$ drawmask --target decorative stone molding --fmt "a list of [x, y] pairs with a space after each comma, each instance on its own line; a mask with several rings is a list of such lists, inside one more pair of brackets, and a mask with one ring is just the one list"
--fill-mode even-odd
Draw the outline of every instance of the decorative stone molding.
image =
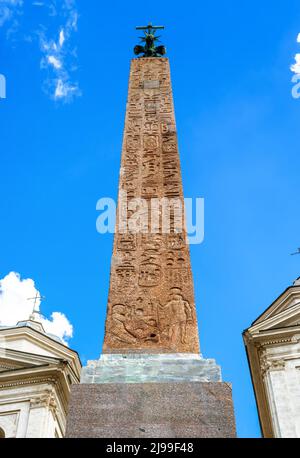
[[293, 336], [288, 336], [290, 337], [271, 339], [273, 340], [261, 340], [254, 342], [253, 346], [259, 350], [260, 350], [267, 347], [271, 345], [276, 345], [281, 344], [292, 343], [293, 341]]
[[283, 370], [285, 367], [285, 360], [282, 359], [278, 360], [268, 360], [266, 356], [262, 356], [260, 366], [261, 373], [262, 377], [265, 377], [269, 371], [276, 371]]
[[11, 388], [19, 386], [25, 386], [34, 384], [47, 383], [51, 384], [55, 384], [58, 382], [54, 379], [56, 378], [48, 377], [46, 378], [39, 378], [33, 379], [29, 378], [25, 380], [18, 380], [7, 382], [0, 383], [0, 389]]
[[68, 361], [64, 360], [60, 362], [57, 367], [60, 369], [64, 370], [63, 371], [67, 368], [69, 364]]
[[244, 334], [244, 338], [249, 342], [253, 342], [254, 338], [254, 336], [252, 334], [247, 331], [245, 331]]
[[270, 368], [270, 362], [264, 359], [260, 362], [260, 371], [263, 378], [264, 378], [267, 373], [268, 372]]
[[49, 390], [47, 390], [40, 396], [35, 397], [30, 400], [30, 408], [32, 409], [39, 408], [43, 407], [48, 408], [52, 411], [54, 415], [56, 415], [57, 409], [57, 404], [55, 396], [53, 391]]
[[273, 340], [265, 341], [263, 342], [263, 346], [273, 345], [274, 344], [278, 344], [291, 343], [292, 339], [292, 337], [287, 337], [289, 338], [278, 338]]
[[9, 364], [4, 363], [6, 364], [4, 364], [0, 363], [0, 372], [2, 372], [8, 370], [15, 369], [16, 367], [15, 365]]
[[293, 343], [299, 343], [300, 341], [300, 334], [297, 334], [293, 336], [291, 340]]

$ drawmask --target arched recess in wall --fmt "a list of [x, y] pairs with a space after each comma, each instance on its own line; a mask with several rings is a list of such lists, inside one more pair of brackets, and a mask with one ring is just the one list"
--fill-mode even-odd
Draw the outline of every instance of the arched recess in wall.
[[4, 430], [0, 427], [0, 439], [1, 439], [5, 438], [5, 434]]

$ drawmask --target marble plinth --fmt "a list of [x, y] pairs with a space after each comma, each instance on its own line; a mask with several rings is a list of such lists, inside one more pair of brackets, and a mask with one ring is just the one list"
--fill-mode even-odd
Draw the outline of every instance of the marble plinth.
[[178, 354], [103, 354], [99, 360], [89, 361], [87, 366], [83, 368], [81, 378], [81, 383], [153, 383], [176, 382], [221, 382], [221, 371], [214, 359], [204, 359], [198, 354]]

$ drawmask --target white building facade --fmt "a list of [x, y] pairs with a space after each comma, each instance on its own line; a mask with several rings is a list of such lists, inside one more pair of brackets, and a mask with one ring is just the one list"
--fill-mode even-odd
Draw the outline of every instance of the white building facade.
[[58, 339], [45, 333], [41, 324], [32, 317], [27, 321], [18, 323], [16, 327], [0, 327], [0, 438], [63, 438], [65, 433], [70, 388], [72, 384], [79, 383], [80, 378], [81, 364], [77, 353], [66, 346]]
[[277, 298], [271, 306], [243, 333], [257, 404], [263, 437], [292, 438], [300, 438], [300, 279], [298, 279]]

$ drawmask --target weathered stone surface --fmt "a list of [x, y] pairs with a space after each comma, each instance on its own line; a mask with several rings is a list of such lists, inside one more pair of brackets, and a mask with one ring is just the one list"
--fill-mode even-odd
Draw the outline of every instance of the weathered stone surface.
[[168, 382], [190, 382], [194, 381], [203, 382], [221, 382], [221, 372], [220, 368], [213, 359], [204, 359], [200, 355], [183, 353], [179, 354], [168, 354], [103, 354], [99, 360], [89, 361], [87, 366], [83, 368], [81, 378], [81, 383], [132, 383], [151, 382], [155, 383]]
[[[131, 60], [131, 67], [122, 154], [116, 230], [111, 268], [110, 285], [103, 353], [123, 353], [139, 350], [145, 352], [198, 353], [199, 349], [198, 331], [189, 251], [184, 226], [183, 194], [170, 75], [169, 62], [167, 58], [145, 58]], [[137, 200], [143, 198], [148, 208], [142, 207], [144, 226], [136, 227], [137, 231], [132, 228], [132, 218]], [[162, 198], [166, 199], [154, 216], [149, 207]], [[170, 203], [171, 212], [167, 209]], [[127, 221], [124, 228], [124, 217]]]
[[175, 438], [179, 437], [188, 438], [197, 437], [202, 438], [221, 437], [228, 438], [236, 436], [231, 387], [225, 383], [208, 383], [194, 382], [192, 383], [158, 383], [124, 384], [120, 383], [87, 385], [83, 384], [72, 387], [71, 400], [69, 410], [67, 429], [67, 437], [142, 438]]

